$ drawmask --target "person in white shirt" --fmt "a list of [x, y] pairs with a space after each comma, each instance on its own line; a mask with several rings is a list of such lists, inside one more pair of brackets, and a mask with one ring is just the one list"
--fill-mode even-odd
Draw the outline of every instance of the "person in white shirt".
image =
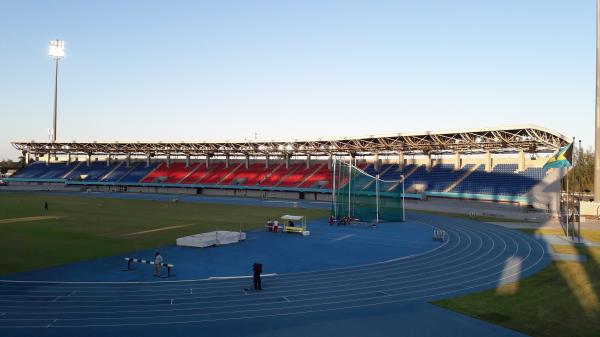
[[160, 277], [161, 265], [162, 267], [163, 260], [162, 255], [161, 257], [160, 252], [156, 252], [155, 257], [155, 262], [154, 260], [155, 267], [155, 271], [154, 276], [156, 276]]

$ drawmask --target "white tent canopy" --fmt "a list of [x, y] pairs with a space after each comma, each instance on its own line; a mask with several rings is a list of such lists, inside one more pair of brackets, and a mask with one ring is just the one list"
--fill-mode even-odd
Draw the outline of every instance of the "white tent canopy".
[[285, 215], [281, 216], [281, 219], [284, 220], [300, 221], [304, 219], [304, 216], [296, 215]]

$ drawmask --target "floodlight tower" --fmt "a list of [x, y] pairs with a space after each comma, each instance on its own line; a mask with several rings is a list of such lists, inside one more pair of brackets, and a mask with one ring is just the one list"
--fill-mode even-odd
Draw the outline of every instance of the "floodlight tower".
[[65, 56], [65, 52], [64, 41], [56, 39], [50, 41], [49, 46], [49, 56], [51, 56], [54, 61], [55, 65], [54, 91], [53, 106], [52, 126], [51, 131], [51, 141], [53, 144], [56, 140], [57, 109], [57, 102], [58, 80], [58, 66], [59, 60]]

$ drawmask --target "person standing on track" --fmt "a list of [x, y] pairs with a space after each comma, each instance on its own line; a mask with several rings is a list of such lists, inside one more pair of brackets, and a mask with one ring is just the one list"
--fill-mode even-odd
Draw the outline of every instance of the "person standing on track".
[[253, 275], [254, 287], [255, 290], [262, 290], [261, 283], [262, 264], [257, 262], [255, 262], [252, 267], [253, 271]]
[[163, 261], [163, 259], [159, 252], [157, 251], [155, 255], [155, 259], [154, 263], [155, 267], [155, 271], [154, 276], [156, 276], [160, 277], [161, 268]]

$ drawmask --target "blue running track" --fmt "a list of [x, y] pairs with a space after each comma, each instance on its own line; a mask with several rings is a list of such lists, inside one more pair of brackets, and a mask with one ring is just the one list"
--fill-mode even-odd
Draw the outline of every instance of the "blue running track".
[[[296, 237], [283, 242], [283, 246], [303, 247], [302, 239], [307, 239], [304, 253], [309, 257], [310, 263], [297, 266], [291, 258], [280, 260], [261, 256], [271, 263], [277, 275], [263, 278], [263, 291], [248, 291], [250, 281], [246, 278], [206, 279], [210, 275], [239, 275], [239, 268], [247, 268], [249, 256], [240, 256], [238, 249], [250, 242], [223, 248], [223, 252], [230, 248], [240, 261], [233, 261], [222, 269], [187, 276], [200, 276], [194, 280], [183, 280], [180, 273], [176, 279], [164, 282], [52, 282], [41, 277], [59, 278], [60, 273], [52, 273], [52, 269], [32, 273], [28, 282], [19, 274], [0, 282], [0, 336], [280, 336], [523, 336], [518, 333], [438, 308], [427, 302], [496, 287], [502, 283], [516, 281], [540, 270], [550, 262], [544, 244], [531, 236], [500, 227], [472, 221], [421, 214], [410, 214], [406, 226], [414, 229], [410, 244], [393, 235], [395, 229], [402, 233], [401, 224], [384, 225], [377, 228], [338, 228], [321, 225], [312, 238]], [[431, 236], [423, 237], [423, 232], [431, 233], [431, 226], [448, 232], [448, 240], [443, 244], [431, 242]], [[261, 234], [266, 243], [277, 234]], [[302, 258], [303, 250], [296, 250], [293, 255]], [[103, 269], [97, 272], [98, 280], [102, 280]], [[85, 268], [80, 263], [74, 268]]]

